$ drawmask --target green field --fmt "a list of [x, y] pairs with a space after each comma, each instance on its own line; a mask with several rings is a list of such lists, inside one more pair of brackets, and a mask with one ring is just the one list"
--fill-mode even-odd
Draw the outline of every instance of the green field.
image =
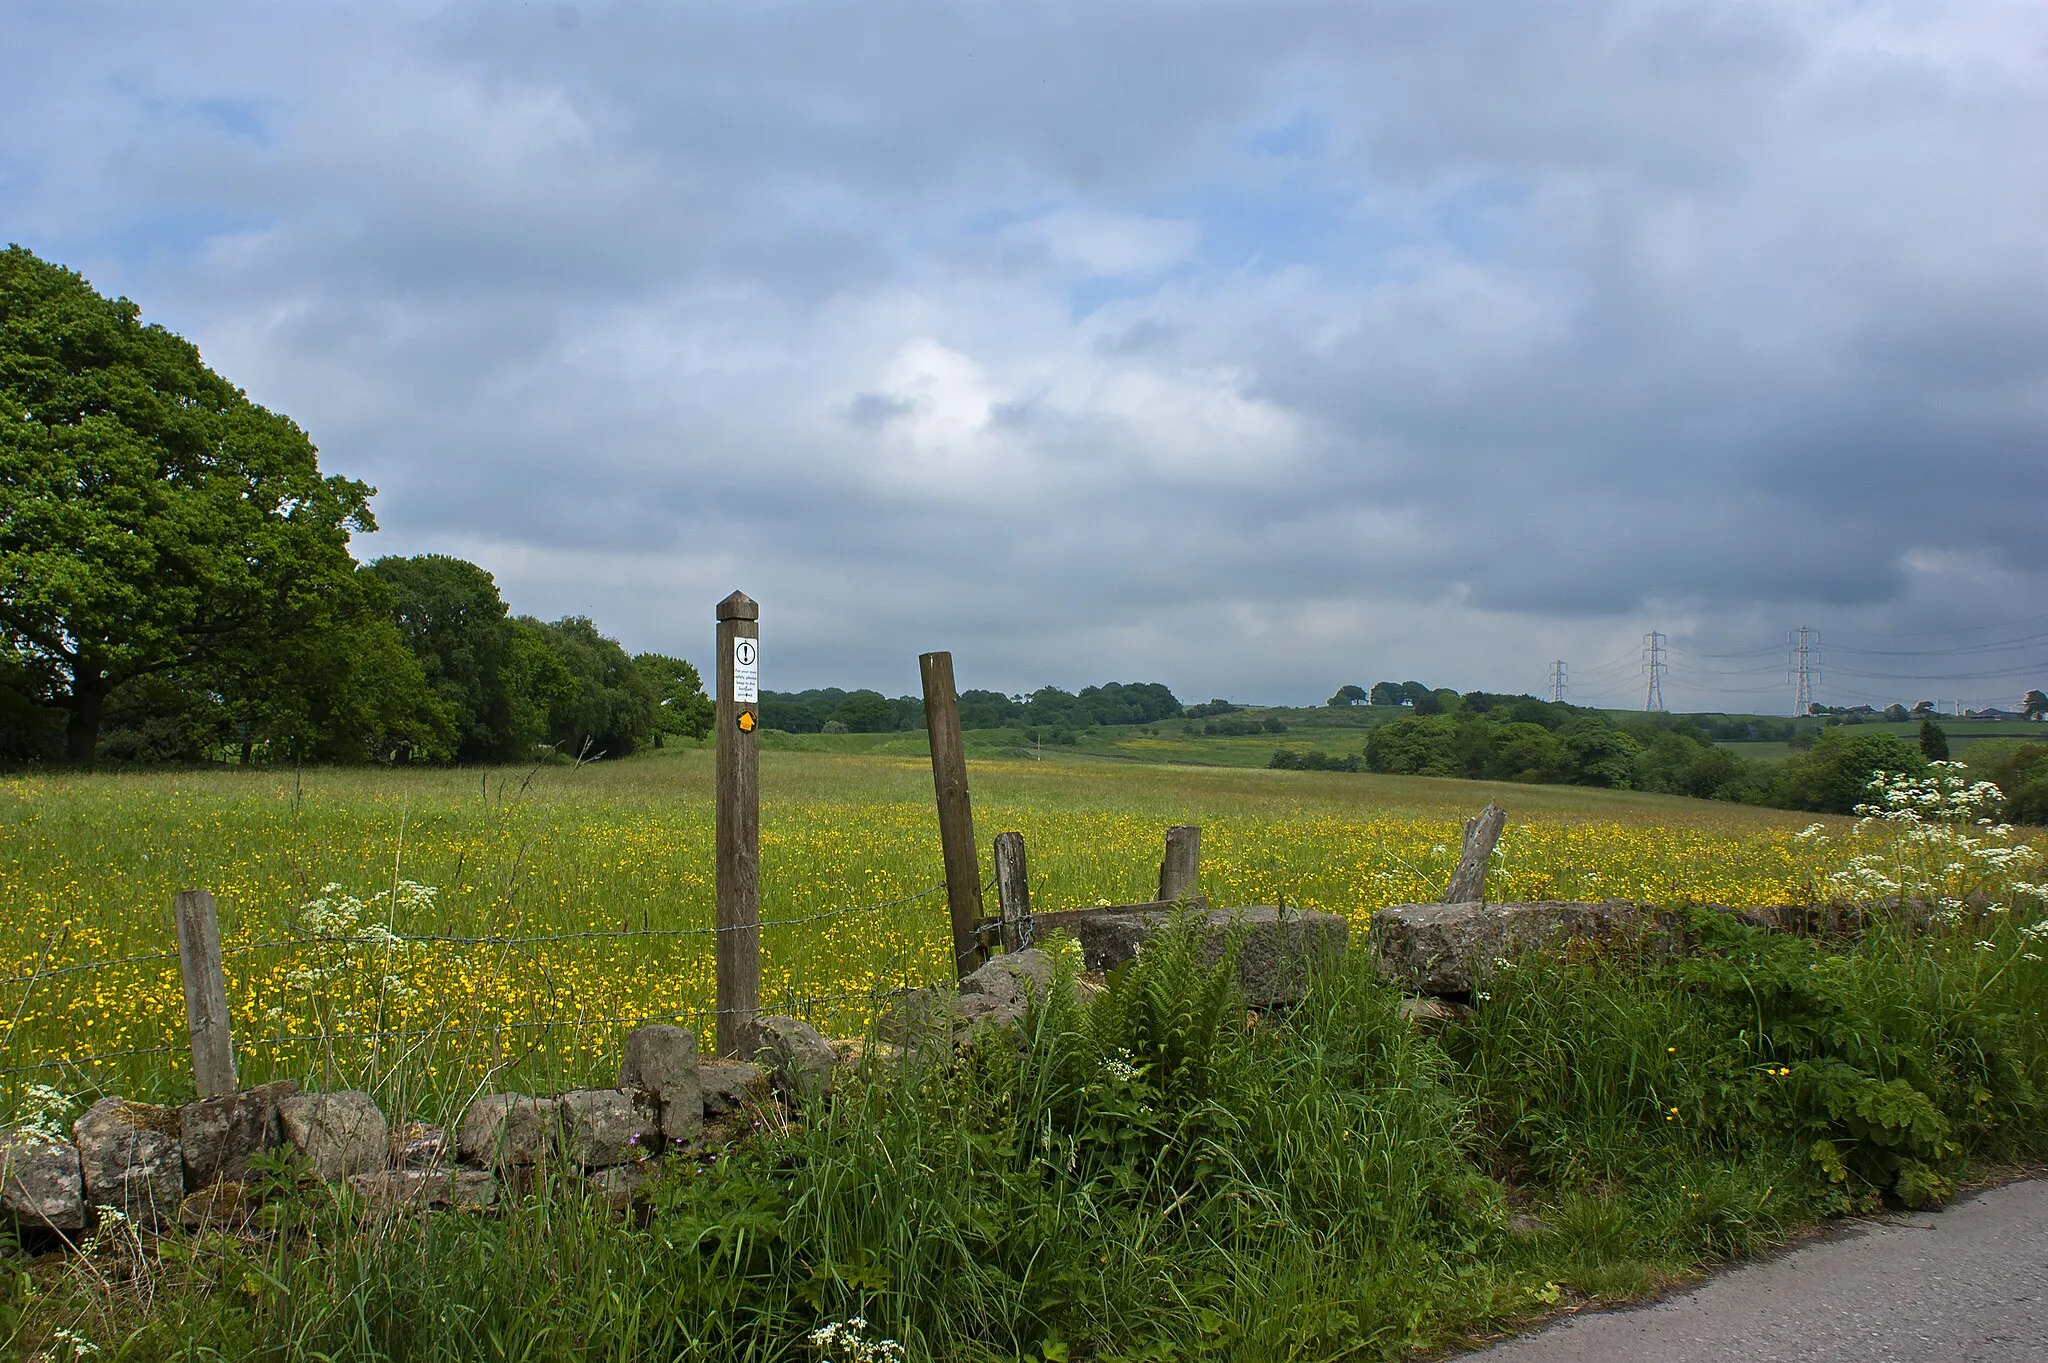
[[[1291, 1012], [1252, 1015], [1204, 962], [1202, 929], [1156, 943], [1092, 1003], [1058, 987], [1022, 1035], [842, 1070], [831, 1104], [765, 1111], [753, 1137], [714, 1158], [670, 1160], [633, 1217], [619, 1219], [567, 1170], [490, 1216], [364, 1217], [360, 1203], [279, 1166], [255, 1233], [118, 1240], [32, 1261], [0, 1242], [0, 1350], [59, 1359], [81, 1339], [120, 1359], [608, 1360], [647, 1357], [811, 1363], [825, 1327], [905, 1341], [907, 1359], [1014, 1363], [1399, 1358], [1481, 1340], [1557, 1310], [1637, 1298], [1835, 1213], [1943, 1198], [1971, 1171], [2048, 1152], [2048, 1039], [2035, 854], [1999, 858], [1991, 910], [1952, 929], [1821, 940], [1757, 931], [1710, 912], [1690, 920], [1712, 949], [1679, 964], [1628, 949], [1499, 969], [1468, 1019], [1424, 1036], [1364, 953], [1353, 952]], [[548, 1092], [616, 1081], [621, 1033], [642, 1019], [700, 1021], [712, 995], [709, 939], [711, 918], [711, 752], [686, 746], [627, 761], [518, 770], [242, 770], [21, 777], [0, 784], [0, 1090], [10, 1114], [72, 1115], [102, 1093], [175, 1102], [191, 1097], [168, 903], [177, 888], [203, 884], [219, 897], [241, 1077], [371, 1089], [392, 1117], [450, 1122], [482, 1091]], [[1487, 885], [1491, 896], [1814, 903], [1858, 853], [1962, 904], [1946, 848], [1825, 819], [1832, 843], [1797, 837], [1810, 816], [1630, 792], [1136, 761], [1074, 746], [1021, 758], [984, 734], [970, 767], [979, 836], [1022, 830], [1038, 909], [1149, 898], [1166, 825], [1203, 825], [1203, 889], [1217, 901], [1322, 907], [1363, 929], [1379, 908], [1441, 893], [1465, 817], [1495, 798], [1513, 815]], [[766, 1002], [851, 1037], [895, 987], [950, 977], [929, 764], [908, 737], [774, 739], [761, 759], [763, 914], [763, 947]]]
[[[1972, 747], [1988, 742], [2048, 742], [2048, 725], [2023, 721], [1976, 721], [1952, 719], [1937, 719], [1949, 742], [1952, 759], [1970, 763]], [[1799, 751], [1786, 743], [1728, 741], [1717, 745], [1743, 758], [1771, 763], [1784, 761]], [[1917, 743], [1920, 721], [1902, 723], [1879, 722], [1852, 726], [1851, 733], [1891, 733], [1910, 743]]]
[[[168, 902], [179, 888], [207, 887], [219, 900], [244, 1077], [291, 1075], [387, 1086], [402, 1071], [422, 1102], [457, 1102], [486, 1070], [538, 1085], [598, 1077], [618, 1036], [637, 1018], [697, 1020], [713, 1003], [710, 751], [675, 747], [637, 760], [523, 770], [221, 770], [153, 775], [38, 775], [0, 782], [0, 1003], [10, 1020], [0, 1052], [0, 1093], [34, 1082], [177, 1097], [186, 1081], [177, 1053], [184, 1007], [171, 946]], [[1377, 906], [1438, 896], [1455, 861], [1461, 819], [1495, 798], [1514, 815], [1491, 881], [1494, 896], [1781, 902], [1808, 893], [1823, 867], [1791, 843], [1806, 816], [1618, 791], [1132, 762], [1063, 746], [1037, 758], [973, 761], [971, 772], [985, 866], [994, 832], [1015, 828], [1027, 836], [1034, 905], [1047, 910], [1151, 897], [1164, 827], [1182, 821], [1204, 825], [1204, 889], [1219, 903], [1285, 903], [1343, 913], [1361, 930]], [[762, 918], [766, 1001], [843, 1035], [859, 1032], [878, 993], [944, 976], [950, 957], [929, 768], [920, 736], [853, 735], [779, 740], [763, 755]], [[360, 901], [352, 931], [384, 926], [404, 940], [379, 949], [321, 943], [313, 901]], [[486, 945], [415, 940], [448, 935], [563, 939]], [[391, 900], [399, 881], [428, 887], [432, 903]], [[698, 935], [577, 938], [648, 930]], [[156, 957], [90, 970], [91, 961]]]

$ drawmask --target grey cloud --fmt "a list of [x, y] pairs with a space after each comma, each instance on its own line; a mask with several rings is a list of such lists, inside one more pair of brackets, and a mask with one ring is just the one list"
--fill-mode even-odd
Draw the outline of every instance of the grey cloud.
[[[191, 335], [224, 371], [311, 428], [329, 463], [380, 485], [378, 552], [469, 545], [525, 610], [586, 610], [639, 646], [701, 647], [687, 602], [743, 586], [780, 610], [782, 682], [907, 685], [906, 659], [941, 635], [982, 685], [1159, 675], [1188, 691], [1312, 699], [1380, 667], [1462, 685], [1534, 687], [1554, 650], [1615, 651], [1682, 615], [1695, 647], [1774, 634], [1814, 613], [1865, 631], [2006, 618], [1999, 595], [2048, 587], [2043, 445], [2048, 426], [2048, 176], [2034, 146], [2048, 118], [2040, 13], [2018, 2], [1825, 10], [1565, 1], [1472, 9], [1440, 4], [915, 4], [485, 6], [148, 14], [80, 7], [0, 18], [0, 41], [106, 59], [40, 63], [0, 98], [15, 126], [41, 113], [50, 135], [0, 152], [7, 231]], [[1019, 227], [1067, 210], [1191, 226], [1194, 256], [1084, 294], [1090, 267]], [[1270, 155], [1259, 139], [1303, 119], [1316, 135]], [[1256, 263], [1203, 257], [1239, 240], [1261, 243]], [[1939, 591], [1917, 552], [1949, 555]]]

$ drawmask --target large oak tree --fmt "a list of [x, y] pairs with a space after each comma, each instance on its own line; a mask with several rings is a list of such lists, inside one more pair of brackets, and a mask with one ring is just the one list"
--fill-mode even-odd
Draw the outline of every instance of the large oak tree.
[[74, 761], [93, 758], [107, 696], [135, 679], [223, 660], [332, 628], [353, 597], [349, 535], [375, 529], [364, 483], [320, 474], [312, 440], [288, 418], [261, 407], [203, 363], [197, 348], [159, 325], [144, 325], [133, 302], [102, 297], [80, 275], [13, 245], [0, 254], [0, 651], [0, 681], [23, 697], [66, 711], [66, 750]]

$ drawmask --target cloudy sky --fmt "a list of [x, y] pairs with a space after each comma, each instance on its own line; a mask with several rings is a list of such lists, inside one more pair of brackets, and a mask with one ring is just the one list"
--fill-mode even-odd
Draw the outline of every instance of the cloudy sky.
[[1315, 703], [1346, 681], [1540, 691], [1562, 658], [1575, 700], [1641, 703], [1644, 633], [1668, 634], [1672, 707], [1789, 709], [1786, 631], [1820, 631], [1821, 699], [2012, 701], [2048, 675], [2048, 10], [2035, 0], [1739, 0], [964, 2], [112, 5], [14, 0], [0, 11], [0, 236], [70, 265], [199, 344], [211, 365], [312, 432], [327, 468], [373, 482], [381, 531], [358, 554], [453, 552], [490, 568], [516, 611], [588, 614], [628, 644], [708, 660], [713, 602], [736, 586], [762, 601], [766, 685], [915, 688], [917, 651], [952, 648], [964, 686], [1163, 679], [1184, 697]]

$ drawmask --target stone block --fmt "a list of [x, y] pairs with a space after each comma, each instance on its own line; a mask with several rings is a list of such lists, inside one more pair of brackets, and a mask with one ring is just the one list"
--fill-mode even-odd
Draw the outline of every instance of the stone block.
[[414, 1168], [391, 1168], [351, 1176], [347, 1181], [351, 1190], [373, 1211], [390, 1212], [450, 1207], [478, 1211], [495, 1205], [496, 1185], [491, 1173], [483, 1170], [457, 1170]]
[[718, 1116], [751, 1107], [758, 1108], [771, 1101], [770, 1074], [761, 1065], [750, 1062], [707, 1060], [700, 1062], [699, 1071], [704, 1116]]
[[1417, 1031], [1426, 1034], [1433, 1034], [1451, 1023], [1467, 1019], [1473, 1015], [1472, 1008], [1438, 997], [1424, 996], [1401, 999], [1398, 1010], [1401, 1019]]
[[68, 1143], [51, 1141], [29, 1133], [0, 1134], [0, 1212], [22, 1230], [76, 1232], [84, 1230], [86, 1211], [79, 1151]]
[[812, 1027], [797, 1019], [780, 1015], [766, 1015], [756, 1020], [757, 1060], [771, 1069], [776, 1089], [795, 1100], [816, 1101], [829, 1096], [838, 1059], [830, 1044]]
[[653, 1177], [649, 1165], [643, 1164], [623, 1164], [594, 1170], [587, 1175], [587, 1183], [593, 1194], [611, 1211], [624, 1212], [630, 1208], [634, 1200]]
[[468, 1163], [501, 1168], [534, 1166], [547, 1162], [558, 1147], [558, 1110], [555, 1100], [535, 1098], [515, 1093], [487, 1095], [474, 1103], [458, 1127], [457, 1141], [460, 1158]]
[[[567, 1163], [585, 1169], [600, 1169], [636, 1162], [655, 1155], [660, 1141], [660, 1116], [654, 1103], [637, 1092], [612, 1089], [571, 1091], [558, 1099], [563, 1154]], [[701, 1130], [701, 1104], [697, 1111], [698, 1126]]]
[[669, 1025], [653, 1025], [636, 1028], [626, 1038], [618, 1088], [646, 1093], [657, 1106], [660, 1132], [664, 1139], [686, 1145], [697, 1140], [702, 1132], [704, 1107], [697, 1039], [688, 1029]]
[[389, 1131], [387, 1121], [369, 1094], [358, 1090], [329, 1093], [300, 1093], [286, 1097], [277, 1105], [284, 1142], [296, 1150], [316, 1176], [329, 1183], [384, 1168], [389, 1158]]
[[440, 1126], [417, 1121], [406, 1121], [393, 1126], [389, 1140], [389, 1158], [391, 1165], [399, 1168], [420, 1169], [438, 1168], [450, 1162], [453, 1154], [452, 1143], [446, 1130]]
[[1054, 975], [1054, 960], [1045, 952], [1034, 948], [997, 956], [961, 980], [958, 986], [958, 1015], [966, 1025], [1015, 1026], [1022, 1023], [1031, 999], [1044, 997]]
[[882, 1043], [915, 1051], [933, 1041], [949, 1044], [953, 1033], [962, 1022], [960, 996], [952, 989], [919, 987], [906, 989], [892, 996], [882, 1008], [874, 1024], [874, 1036]]
[[1683, 942], [1674, 916], [1619, 900], [1596, 902], [1547, 901], [1398, 905], [1375, 910], [1367, 937], [1381, 975], [1416, 993], [1428, 995], [1466, 995], [1483, 986], [1499, 962], [1534, 953], [1669, 951]]
[[281, 1143], [278, 1103], [299, 1091], [296, 1083], [278, 1080], [239, 1092], [186, 1104], [179, 1112], [181, 1153], [186, 1188], [195, 1190], [217, 1182], [243, 1183], [249, 1176], [252, 1157]]
[[[1212, 962], [1220, 959], [1234, 927], [1244, 933], [1239, 953], [1238, 981], [1253, 1007], [1276, 1007], [1298, 1002], [1304, 996], [1313, 970], [1341, 956], [1348, 944], [1349, 924], [1340, 916], [1317, 911], [1258, 906], [1211, 909], [1198, 897], [1194, 906], [1207, 917], [1207, 956]], [[1073, 932], [1082, 947], [1084, 969], [1092, 973], [1105, 973], [1130, 962], [1169, 921], [1172, 905], [1147, 904], [1065, 912], [1043, 916], [1045, 926]]]
[[1293, 1005], [1305, 997], [1314, 973], [1336, 963], [1347, 949], [1349, 924], [1343, 917], [1325, 912], [1266, 906], [1253, 906], [1210, 911], [1207, 955], [1212, 962], [1220, 959], [1233, 931], [1242, 931], [1236, 977], [1248, 1003], [1257, 1009]]
[[245, 1183], [218, 1180], [187, 1193], [179, 1208], [179, 1223], [189, 1229], [247, 1230], [261, 1201]]
[[127, 1217], [139, 1229], [154, 1230], [175, 1222], [185, 1192], [179, 1137], [180, 1115], [177, 1109], [108, 1098], [101, 1100], [74, 1122], [73, 1133], [79, 1154], [84, 1197], [89, 1208], [110, 1207]]

